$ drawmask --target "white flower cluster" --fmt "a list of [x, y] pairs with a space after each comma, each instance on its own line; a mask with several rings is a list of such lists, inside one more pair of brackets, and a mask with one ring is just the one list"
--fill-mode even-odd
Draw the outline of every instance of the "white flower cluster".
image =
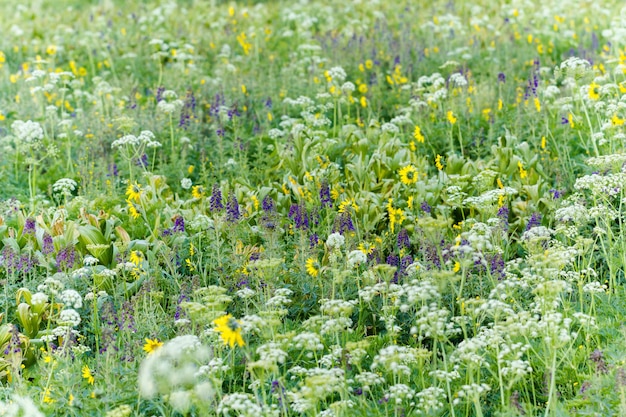
[[[397, 405], [401, 405], [403, 402], [410, 401], [415, 397], [416, 393], [413, 389], [408, 386], [404, 384], [399, 383], [388, 387], [384, 398], [389, 401], [393, 404]], [[415, 403], [410, 403], [411, 407]]]
[[355, 300], [331, 299], [324, 299], [320, 301], [321, 305], [320, 310], [323, 314], [335, 317], [349, 317], [357, 303]]
[[76, 310], [69, 308], [71, 309], [65, 309], [61, 311], [57, 320], [57, 324], [60, 326], [68, 326], [75, 327], [79, 325], [81, 321], [80, 314]]
[[415, 364], [417, 361], [416, 349], [405, 346], [391, 345], [384, 348], [382, 348], [374, 358], [371, 367], [372, 371], [378, 370], [391, 373], [395, 375], [400, 374], [408, 376], [411, 374], [411, 369], [409, 365]]
[[78, 184], [73, 179], [67, 178], [62, 178], [57, 181], [53, 184], [52, 188], [55, 193], [60, 193], [64, 195], [70, 195], [74, 191], [75, 191]]
[[45, 415], [41, 412], [30, 398], [18, 396], [14, 396], [7, 402], [0, 401], [0, 416], [5, 417], [45, 417]]
[[347, 265], [349, 269], [352, 269], [367, 262], [367, 257], [363, 251], [359, 250], [354, 250], [349, 253], [347, 259]]
[[223, 397], [217, 407], [217, 413], [226, 417], [262, 417], [279, 416], [279, 409], [269, 409], [259, 404], [251, 394], [245, 393], [232, 393]]
[[46, 293], [49, 295], [56, 296], [64, 287], [63, 283], [53, 277], [49, 277], [44, 280], [44, 283], [39, 285], [37, 288], [38, 291]]
[[328, 247], [332, 250], [338, 250], [344, 245], [345, 241], [345, 237], [339, 233], [335, 232], [328, 236], [326, 243]]
[[201, 344], [197, 336], [193, 335], [182, 335], [169, 341], [146, 357], [140, 367], [138, 376], [139, 394], [145, 398], [152, 398], [159, 396], [171, 395], [177, 392], [183, 393], [177, 399], [183, 398], [183, 394], [192, 395], [189, 400], [196, 399], [200, 401], [209, 400], [208, 396], [212, 396], [213, 390], [198, 379], [200, 364], [208, 362], [210, 355], [210, 350]]
[[16, 121], [12, 123], [11, 127], [17, 139], [25, 143], [29, 144], [37, 141], [43, 139], [44, 135], [43, 129], [39, 123], [29, 120], [25, 122], [20, 120], [16, 120]]
[[59, 298], [65, 305], [74, 308], [82, 308], [82, 298], [80, 294], [76, 291], [72, 289], [69, 289], [62, 292]]
[[162, 146], [161, 143], [155, 140], [155, 136], [152, 132], [148, 130], [144, 130], [137, 136], [129, 134], [121, 137], [112, 142], [111, 146], [113, 149], [117, 149], [124, 148], [128, 146], [138, 147], [143, 145], [148, 148], [157, 148]]

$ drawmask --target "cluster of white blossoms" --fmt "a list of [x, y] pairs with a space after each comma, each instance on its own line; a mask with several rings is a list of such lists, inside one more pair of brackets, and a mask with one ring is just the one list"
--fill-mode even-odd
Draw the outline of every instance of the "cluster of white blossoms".
[[26, 121], [16, 120], [18, 121], [13, 122], [11, 126], [15, 136], [19, 141], [28, 144], [30, 144], [39, 140], [43, 139], [44, 135], [44, 130], [38, 122], [34, 122], [30, 120]]

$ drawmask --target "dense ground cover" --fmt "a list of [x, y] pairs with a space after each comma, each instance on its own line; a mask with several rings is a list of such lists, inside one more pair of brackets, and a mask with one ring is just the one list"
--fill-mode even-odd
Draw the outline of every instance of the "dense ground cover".
[[26, 6], [0, 0], [0, 136], [0, 416], [525, 416], [626, 415], [625, 234], [626, 11], [620, 1], [580, 2], [574, 7], [564, 2], [416, 1], [90, 2], [64, 0]]

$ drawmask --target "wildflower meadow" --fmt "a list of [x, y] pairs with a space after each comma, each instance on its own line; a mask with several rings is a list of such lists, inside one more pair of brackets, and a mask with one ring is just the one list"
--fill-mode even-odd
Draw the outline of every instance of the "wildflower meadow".
[[622, 0], [504, 0], [342, 0], [45, 0], [0, 2], [0, 416], [207, 417], [383, 416], [404, 417], [626, 416], [626, 8]]

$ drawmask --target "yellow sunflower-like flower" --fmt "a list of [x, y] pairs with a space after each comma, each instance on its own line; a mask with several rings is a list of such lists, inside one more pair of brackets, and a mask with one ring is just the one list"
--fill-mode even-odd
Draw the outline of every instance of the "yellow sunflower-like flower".
[[589, 98], [593, 100], [598, 100], [600, 97], [599, 91], [600, 85], [594, 82], [592, 82], [589, 86]]
[[457, 118], [455, 117], [453, 112], [452, 111], [448, 111], [446, 115], [446, 117], [449, 123], [453, 125], [457, 122]]
[[193, 186], [192, 189], [192, 194], [193, 198], [198, 199], [202, 198], [204, 194], [204, 189], [203, 187], [198, 185], [199, 186]]
[[150, 339], [146, 338], [145, 341], [146, 342], [143, 347], [143, 349], [146, 353], [150, 354], [159, 348], [163, 345], [163, 342], [162, 342], [155, 338], [156, 339]]
[[82, 378], [84, 378], [87, 382], [87, 383], [92, 385], [94, 384], [95, 378], [92, 372], [88, 366], [89, 365], [84, 365], [82, 368]]
[[416, 183], [418, 179], [418, 173], [416, 168], [412, 165], [408, 165], [399, 170], [400, 179], [402, 183], [406, 185], [410, 185]]
[[416, 125], [414, 129], [413, 136], [417, 142], [422, 143], [426, 142], [425, 141], [425, 139], [421, 131], [420, 127]]
[[216, 326], [214, 330], [219, 333], [221, 338], [225, 345], [228, 344], [232, 349], [236, 343], [240, 347], [245, 345], [241, 333], [241, 326], [239, 321], [235, 319], [229, 314], [217, 318], [212, 323]]
[[138, 219], [141, 215], [139, 211], [138, 207], [134, 202], [129, 199], [127, 200], [128, 208], [128, 212], [130, 216], [134, 219]]
[[306, 270], [309, 275], [313, 277], [317, 277], [319, 273], [319, 269], [316, 266], [316, 260], [313, 258], [308, 258], [306, 261], [305, 266]]
[[139, 203], [142, 192], [141, 186], [136, 182], [132, 183], [129, 183], [128, 188], [127, 186], [126, 194], [128, 198], [129, 201], [133, 201], [137, 203]]

